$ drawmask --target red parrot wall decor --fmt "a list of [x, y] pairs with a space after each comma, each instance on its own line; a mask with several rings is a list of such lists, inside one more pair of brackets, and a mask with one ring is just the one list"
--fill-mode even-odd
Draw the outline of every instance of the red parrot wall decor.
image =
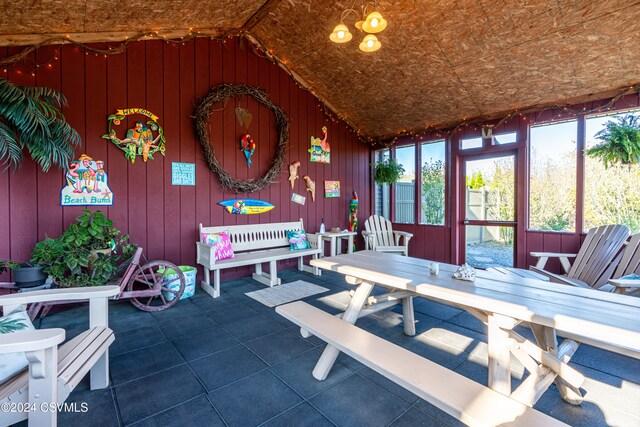
[[245, 134], [241, 139], [240, 144], [240, 150], [244, 152], [246, 159], [248, 167], [250, 167], [252, 163], [251, 161], [251, 157], [255, 151], [256, 147], [256, 144], [249, 134]]

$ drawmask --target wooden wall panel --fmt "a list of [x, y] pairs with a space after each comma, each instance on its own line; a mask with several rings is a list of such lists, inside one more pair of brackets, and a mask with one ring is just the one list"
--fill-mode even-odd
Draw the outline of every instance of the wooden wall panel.
[[[146, 255], [149, 259], [162, 259], [164, 255], [164, 238], [165, 234], [163, 209], [165, 205], [164, 184], [164, 166], [162, 161], [149, 161], [146, 165], [146, 192], [147, 196], [146, 215], [147, 242], [144, 248]], [[146, 43], [145, 77], [146, 81], [146, 108], [159, 117], [164, 131], [163, 84], [163, 44], [160, 40]], [[161, 159], [162, 155], [156, 154], [157, 159]]]
[[[127, 53], [105, 57], [85, 54], [84, 50], [71, 46], [43, 47], [26, 63], [0, 71], [0, 76], [19, 84], [48, 86], [62, 90], [69, 100], [65, 115], [82, 136], [83, 142], [76, 152], [104, 160], [114, 198], [114, 206], [101, 208], [132, 241], [143, 246], [149, 259], [165, 259], [178, 264], [195, 265], [195, 244], [198, 223], [207, 225], [263, 223], [303, 219], [308, 232], [317, 232], [323, 214], [327, 226], [346, 227], [347, 210], [352, 188], [358, 189], [361, 200], [359, 217], [363, 222], [370, 214], [368, 194], [364, 194], [369, 182], [369, 148], [359, 143], [343, 122], [332, 122], [319, 108], [317, 99], [297, 85], [282, 69], [234, 38], [221, 42], [202, 37], [180, 46], [159, 41], [142, 41], [131, 44]], [[277, 181], [257, 193], [238, 195], [223, 190], [217, 178], [209, 170], [193, 130], [192, 116], [195, 108], [211, 87], [222, 83], [250, 84], [265, 91], [290, 119], [290, 141], [285, 165]], [[64, 181], [64, 172], [56, 168], [45, 174], [28, 157], [20, 170], [0, 172], [0, 199], [8, 201], [0, 205], [0, 258], [28, 259], [35, 243], [47, 235], [55, 237], [80, 213], [83, 207], [59, 207], [59, 193]], [[275, 153], [277, 138], [274, 114], [253, 99], [229, 101], [214, 107], [211, 114], [210, 139], [218, 157], [229, 172], [241, 179], [261, 176], [267, 171]], [[108, 114], [127, 107], [144, 107], [159, 116], [167, 141], [166, 156], [157, 155], [146, 163], [139, 157], [132, 165], [117, 147], [100, 137], [106, 132]], [[246, 196], [271, 202], [277, 207], [265, 215], [241, 216], [228, 214], [217, 204], [220, 200]], [[245, 131], [237, 122], [234, 111], [238, 101], [254, 115], [249, 131], [258, 144], [249, 169], [239, 148], [239, 139]], [[333, 159], [330, 165], [310, 164], [308, 151], [310, 135], [319, 136], [323, 124], [328, 127]], [[196, 163], [196, 187], [180, 187], [171, 185], [171, 162]], [[293, 191], [288, 184], [288, 164], [300, 160], [300, 176], [307, 174], [317, 183], [316, 203], [312, 202], [302, 179], [297, 180]], [[340, 180], [343, 185], [342, 198], [324, 199], [323, 183], [325, 179]], [[61, 58], [31, 74], [27, 64], [46, 63], [55, 53]], [[292, 192], [306, 195], [307, 203], [301, 206], [290, 201]], [[224, 278], [247, 276], [249, 268], [224, 273]], [[0, 47], [0, 58], [16, 52], [12, 49]], [[283, 267], [293, 267], [296, 263], [282, 263]], [[5, 273], [0, 280], [9, 279]], [[127, 124], [133, 126], [134, 117]]]

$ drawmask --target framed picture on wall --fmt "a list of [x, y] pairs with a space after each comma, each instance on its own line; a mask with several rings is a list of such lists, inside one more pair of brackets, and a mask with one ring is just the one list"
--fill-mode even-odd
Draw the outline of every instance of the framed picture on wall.
[[328, 198], [335, 198], [340, 197], [340, 181], [324, 181], [325, 193], [325, 197]]

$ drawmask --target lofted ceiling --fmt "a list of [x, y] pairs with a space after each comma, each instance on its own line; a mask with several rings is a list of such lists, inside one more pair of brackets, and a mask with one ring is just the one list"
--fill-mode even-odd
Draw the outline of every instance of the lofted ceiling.
[[328, 35], [340, 20], [341, 11], [353, 5], [353, 0], [110, 0], [1, 0], [3, 12], [0, 16], [0, 45], [27, 35], [92, 33], [95, 41], [104, 32], [104, 40], [113, 40], [112, 32], [192, 30], [212, 34], [235, 30], [247, 32], [299, 77], [321, 98], [365, 136], [385, 139], [400, 131], [452, 124], [472, 117], [488, 117], [527, 107], [598, 98], [640, 81], [640, 1], [636, 0], [409, 0], [380, 0], [378, 9], [388, 21], [388, 28], [379, 35], [383, 48], [376, 53], [363, 53], [356, 48], [362, 37], [353, 27], [354, 17], [349, 15], [345, 21], [355, 35], [350, 43], [339, 45], [329, 41]]

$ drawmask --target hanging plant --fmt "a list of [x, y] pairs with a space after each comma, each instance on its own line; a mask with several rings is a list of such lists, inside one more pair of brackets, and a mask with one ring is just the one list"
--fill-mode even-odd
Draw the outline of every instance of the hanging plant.
[[63, 170], [67, 168], [74, 153], [74, 147], [79, 145], [81, 141], [80, 135], [66, 121], [60, 110], [61, 107], [66, 105], [66, 99], [63, 94], [56, 90], [44, 87], [35, 87], [17, 86], [7, 80], [0, 78], [0, 160], [9, 166], [16, 168], [22, 164], [22, 151], [26, 147], [32, 158], [46, 173], [53, 163]]
[[606, 168], [617, 163], [626, 164], [635, 164], [640, 162], [640, 116], [626, 115], [607, 122], [602, 130], [596, 133], [595, 137], [601, 140], [602, 142], [589, 149], [584, 150], [587, 155], [602, 160]]
[[374, 180], [378, 184], [388, 183], [389, 184], [393, 184], [398, 181], [405, 171], [402, 165], [397, 162], [395, 158], [389, 158], [385, 160], [377, 162], [374, 168], [373, 175]]

